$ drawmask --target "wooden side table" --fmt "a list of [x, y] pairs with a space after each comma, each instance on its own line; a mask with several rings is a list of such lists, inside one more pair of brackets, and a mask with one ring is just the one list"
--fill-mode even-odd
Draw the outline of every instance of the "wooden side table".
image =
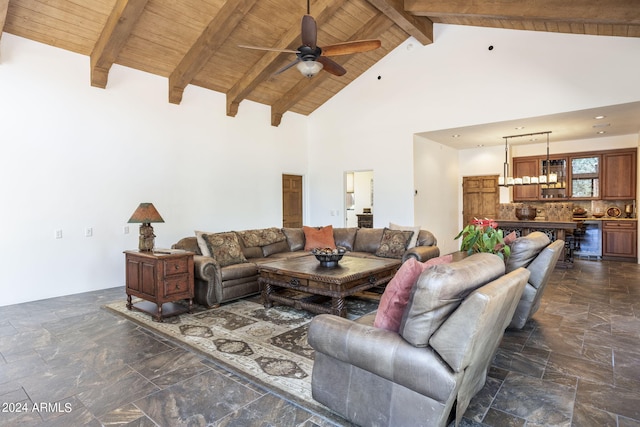
[[[127, 308], [131, 310], [135, 309], [150, 314], [155, 321], [162, 322], [164, 318], [192, 311], [194, 292], [194, 270], [193, 253], [181, 250], [169, 250], [159, 249], [147, 252], [135, 250], [125, 251], [126, 261], [126, 280]], [[188, 299], [188, 308], [173, 302]], [[132, 296], [138, 297], [146, 300], [132, 304]]]

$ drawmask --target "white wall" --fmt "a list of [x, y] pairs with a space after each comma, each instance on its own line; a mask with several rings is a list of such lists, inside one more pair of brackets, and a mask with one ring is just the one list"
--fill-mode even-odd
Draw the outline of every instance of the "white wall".
[[[436, 236], [440, 245], [452, 237], [449, 230], [458, 228], [459, 214], [448, 219], [450, 209], [442, 215], [434, 205], [421, 219], [414, 216], [414, 133], [578, 110], [640, 100], [640, 87], [637, 83], [637, 71], [640, 67], [640, 39], [591, 36], [440, 25], [434, 25], [435, 43], [424, 47], [411, 38], [397, 48], [309, 117], [310, 155], [311, 223], [318, 225], [334, 223], [328, 212], [341, 204], [343, 170], [375, 169], [375, 226], [384, 226], [390, 221], [407, 224], [417, 223], [432, 230], [431, 218], [440, 215], [447, 217], [437, 222]], [[484, 152], [488, 157], [486, 162], [477, 160], [457, 161], [460, 175], [501, 173], [504, 151], [498, 148]], [[427, 186], [420, 194], [425, 200], [458, 199], [460, 191], [443, 197], [441, 185]], [[449, 151], [431, 150], [429, 161], [441, 165], [453, 163]]]
[[[2, 122], [0, 166], [0, 256], [3, 266], [0, 270], [0, 305], [124, 285], [124, 250], [137, 248], [138, 224], [130, 224], [130, 235], [122, 233], [126, 222], [140, 202], [153, 202], [166, 222], [154, 225], [157, 247], [167, 247], [198, 229], [217, 231], [281, 225], [281, 174], [288, 173], [307, 175], [306, 118], [289, 112], [279, 128], [271, 127], [269, 107], [247, 101], [243, 102], [236, 119], [225, 116], [225, 95], [191, 86], [187, 87], [181, 106], [167, 103], [167, 79], [118, 66], [111, 68], [107, 90], [90, 87], [89, 58], [3, 33], [0, 56], [0, 115]], [[93, 237], [84, 237], [85, 227], [93, 227]], [[63, 239], [54, 239], [55, 229], [63, 229]]]

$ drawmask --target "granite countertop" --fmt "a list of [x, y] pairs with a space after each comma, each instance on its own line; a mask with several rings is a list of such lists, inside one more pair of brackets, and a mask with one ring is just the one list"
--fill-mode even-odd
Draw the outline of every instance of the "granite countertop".
[[608, 217], [606, 216], [598, 218], [590, 216], [588, 217], [573, 217], [574, 222], [575, 221], [628, 221], [637, 221], [637, 218], [615, 217]]

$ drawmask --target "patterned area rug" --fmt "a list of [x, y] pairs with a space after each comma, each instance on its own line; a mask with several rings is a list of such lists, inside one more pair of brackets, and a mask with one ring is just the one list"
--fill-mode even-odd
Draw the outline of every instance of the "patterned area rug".
[[[174, 340], [223, 364], [231, 370], [272, 390], [302, 404], [318, 406], [311, 396], [311, 379], [314, 351], [307, 343], [307, 333], [308, 325], [314, 315], [308, 312], [280, 305], [265, 309], [258, 295], [223, 305], [214, 309], [205, 309], [196, 305], [191, 314], [183, 314], [165, 319], [162, 323], [153, 321], [147, 313], [126, 309], [126, 300], [104, 306], [152, 331]], [[380, 294], [370, 291], [347, 299], [348, 318], [354, 319], [377, 309]]]

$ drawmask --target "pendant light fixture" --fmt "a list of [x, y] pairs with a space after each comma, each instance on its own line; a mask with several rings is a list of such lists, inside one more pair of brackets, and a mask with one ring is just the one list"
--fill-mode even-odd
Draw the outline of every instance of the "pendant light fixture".
[[[499, 177], [497, 185], [507, 187], [517, 185], [544, 184], [553, 183], [557, 183], [557, 174], [550, 172], [549, 136], [552, 131], [523, 134], [506, 136], [503, 137], [505, 141], [505, 160], [503, 166], [503, 175]], [[537, 135], [546, 135], [546, 161], [544, 170], [546, 173], [536, 176], [531, 176], [513, 177], [509, 176], [508, 149], [508, 140], [512, 138], [531, 136], [535, 136]]]

